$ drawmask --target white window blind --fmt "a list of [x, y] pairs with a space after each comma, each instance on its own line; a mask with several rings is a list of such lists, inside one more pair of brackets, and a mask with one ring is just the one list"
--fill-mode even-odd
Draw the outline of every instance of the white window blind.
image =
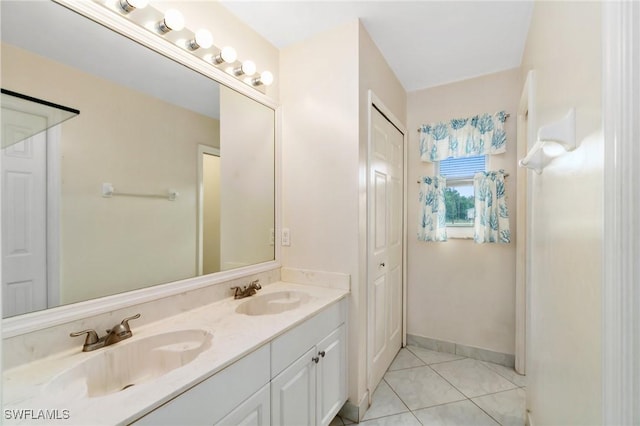
[[479, 156], [457, 158], [450, 158], [445, 160], [439, 161], [439, 174], [446, 177], [448, 181], [457, 179], [468, 178], [472, 178], [476, 172], [485, 171], [486, 163], [486, 155], [481, 155]]

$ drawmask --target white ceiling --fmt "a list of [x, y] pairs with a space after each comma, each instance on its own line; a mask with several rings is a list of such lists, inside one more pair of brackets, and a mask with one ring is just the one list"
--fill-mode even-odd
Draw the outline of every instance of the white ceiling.
[[517, 67], [520, 65], [533, 7], [533, 1], [290, 1], [251, 1], [221, 0], [224, 6], [277, 47], [283, 48], [304, 40], [318, 33], [359, 18], [406, 90], [413, 91]]

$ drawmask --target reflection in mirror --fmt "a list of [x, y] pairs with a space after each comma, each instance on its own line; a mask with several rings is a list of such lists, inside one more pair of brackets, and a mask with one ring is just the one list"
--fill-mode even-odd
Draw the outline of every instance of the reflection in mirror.
[[[2, 88], [67, 106], [82, 112], [74, 118], [2, 150], [2, 286], [3, 316], [7, 317], [206, 274], [274, 260], [274, 111], [267, 107], [185, 67], [53, 2], [1, 1], [1, 36]], [[2, 138], [19, 124], [8, 122], [3, 113]], [[205, 164], [204, 154], [217, 160], [217, 168], [213, 172]]]

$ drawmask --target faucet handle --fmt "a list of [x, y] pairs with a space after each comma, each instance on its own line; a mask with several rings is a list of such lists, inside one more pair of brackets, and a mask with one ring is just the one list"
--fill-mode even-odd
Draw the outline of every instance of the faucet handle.
[[135, 315], [130, 317], [128, 317], [126, 318], [121, 321], [121, 325], [122, 325], [125, 327], [126, 331], [130, 331], [130, 327], [128, 323], [128, 321], [140, 318], [141, 314], [139, 313]]
[[70, 337], [76, 337], [80, 336], [84, 334], [87, 334], [85, 341], [85, 346], [97, 343], [99, 339], [97, 334], [95, 330], [89, 329], [81, 331], [70, 333]]
[[258, 290], [262, 288], [260, 284], [260, 280], [258, 278], [250, 283], [250, 287], [252, 287]]

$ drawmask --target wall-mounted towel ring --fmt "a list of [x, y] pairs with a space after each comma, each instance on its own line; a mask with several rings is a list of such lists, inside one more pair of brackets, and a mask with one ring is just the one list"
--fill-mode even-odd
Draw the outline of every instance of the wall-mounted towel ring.
[[568, 151], [573, 151], [576, 147], [575, 124], [575, 108], [572, 107], [562, 119], [556, 122], [543, 126], [539, 128], [536, 142], [526, 156], [519, 161], [519, 165], [533, 170], [538, 174], [541, 174], [543, 169], [556, 157]]

